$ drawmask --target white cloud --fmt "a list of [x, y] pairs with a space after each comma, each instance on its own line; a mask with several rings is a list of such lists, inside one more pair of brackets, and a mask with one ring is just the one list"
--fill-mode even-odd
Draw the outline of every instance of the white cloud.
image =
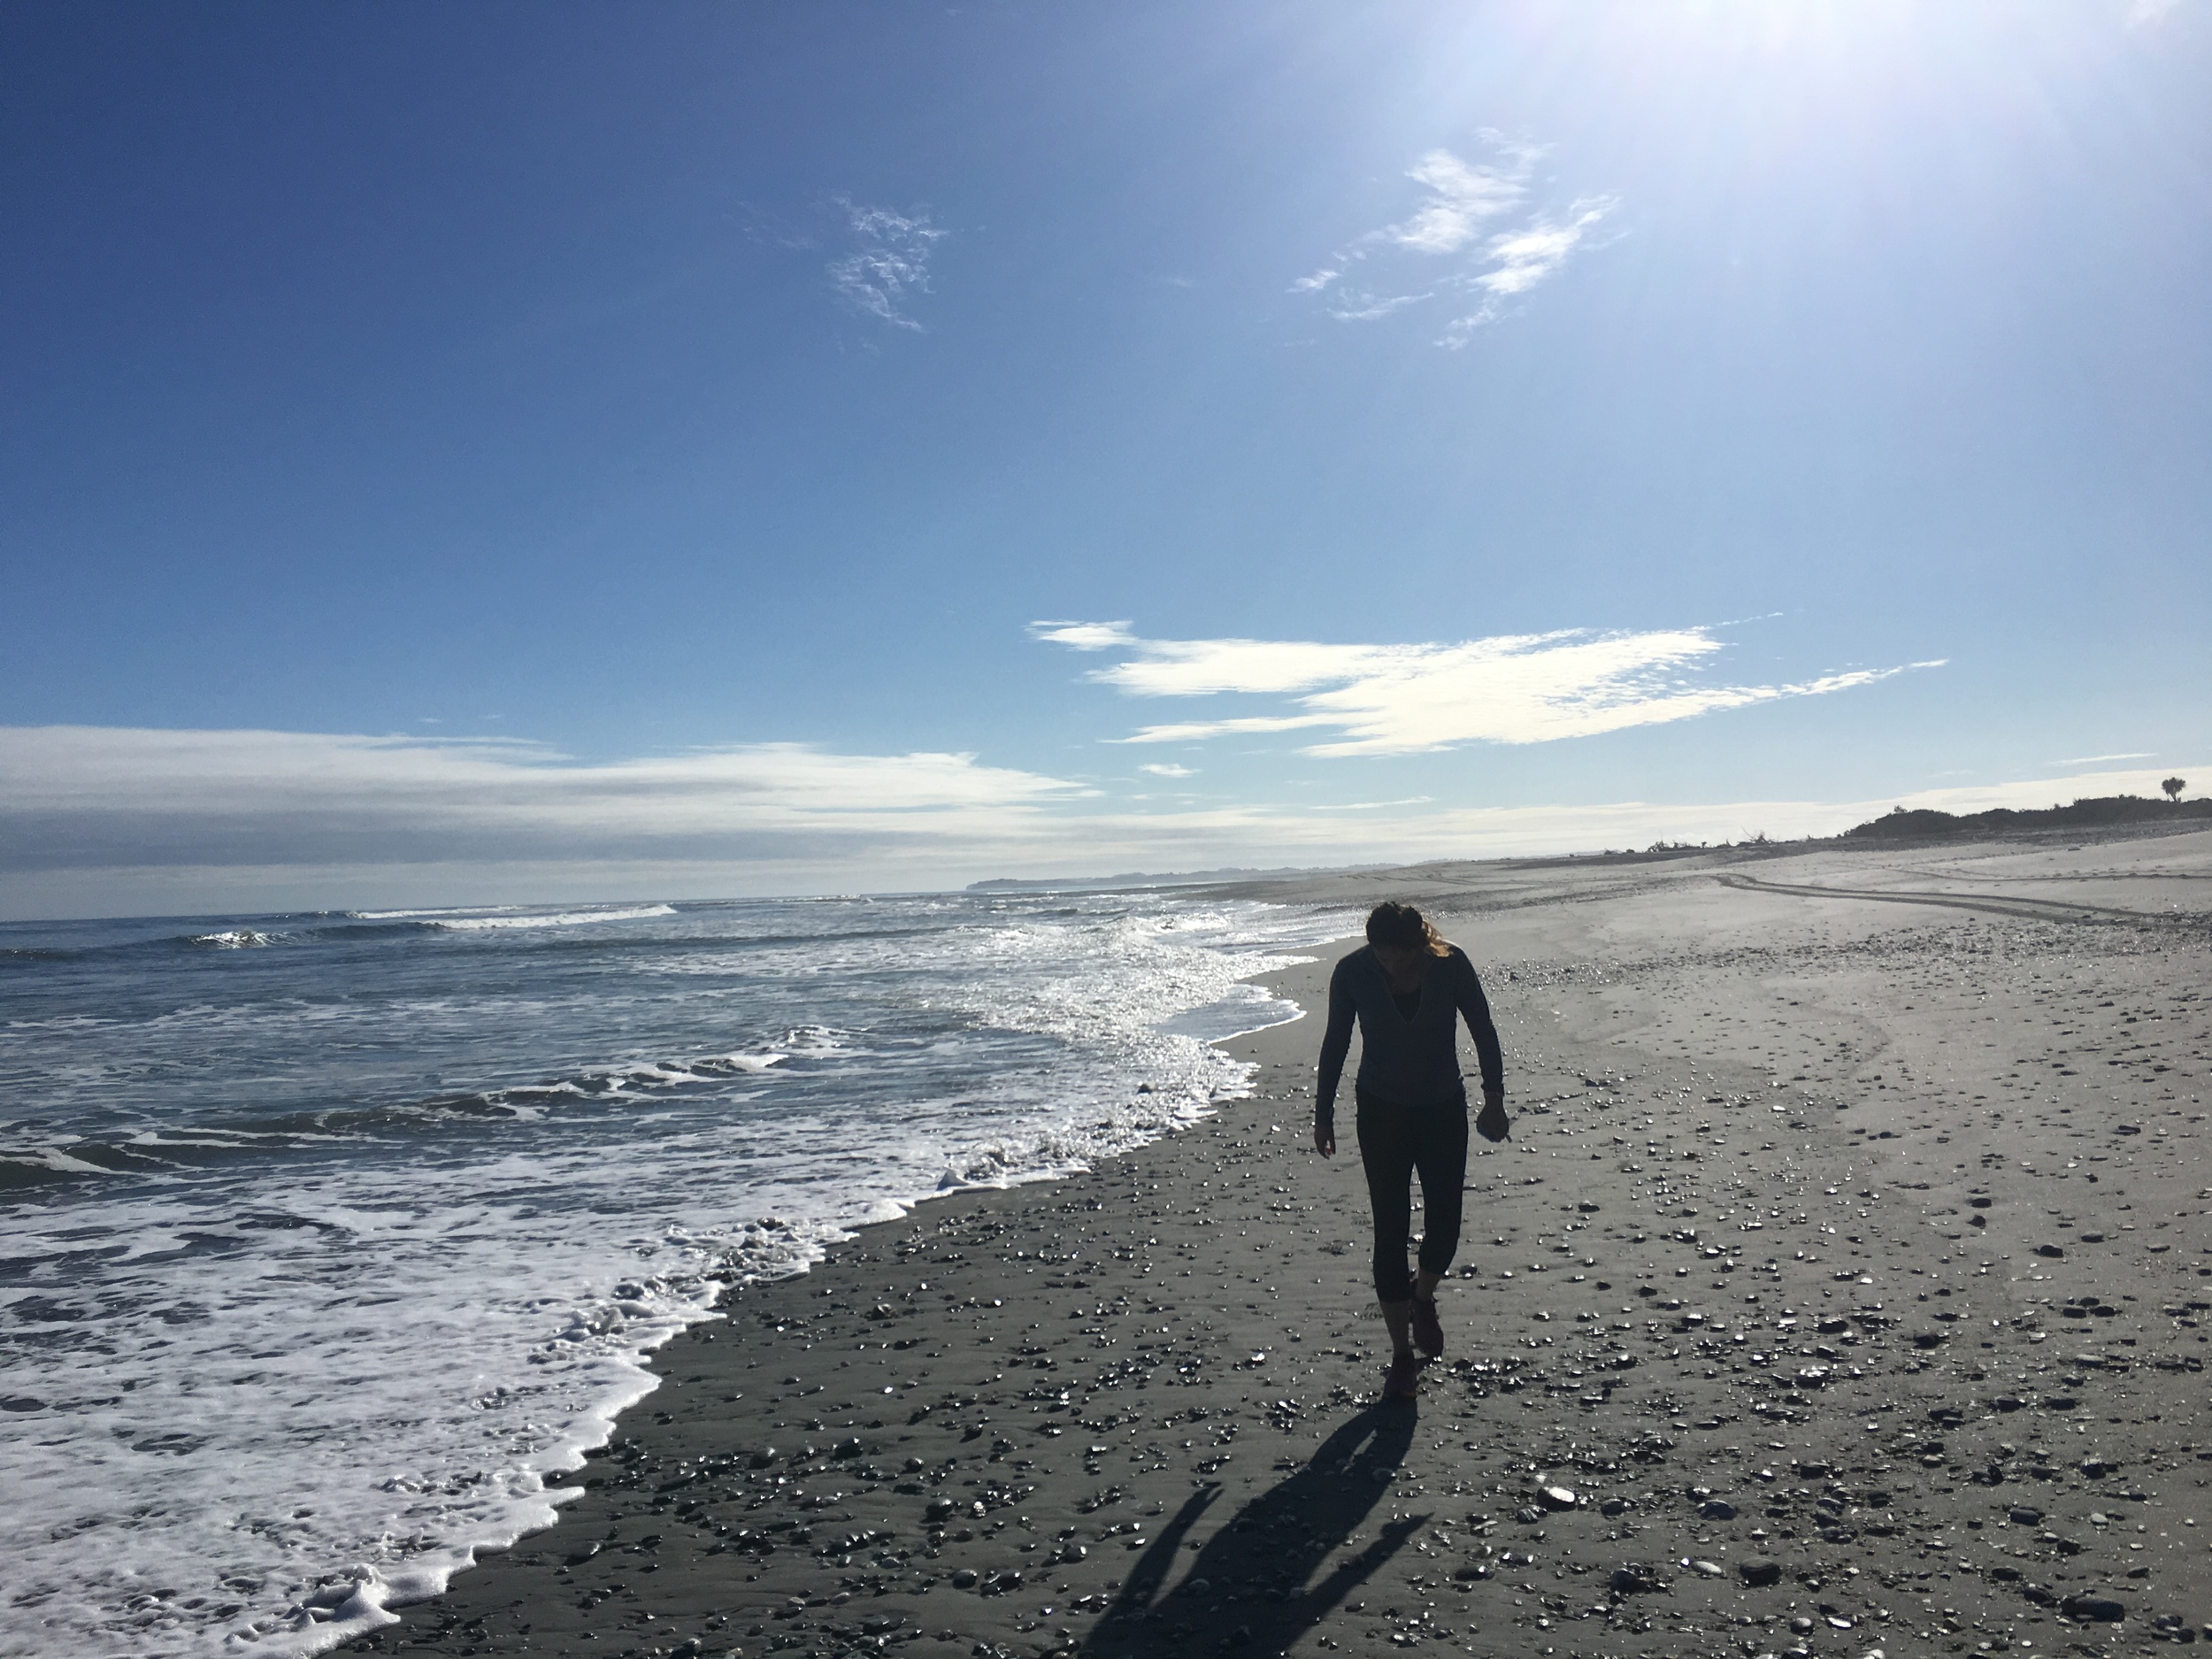
[[1577, 204], [1571, 218], [1562, 225], [1540, 221], [1522, 230], [1494, 238], [1487, 250], [1496, 267], [1472, 279], [1475, 286], [1493, 295], [1508, 296], [1523, 293], [1557, 270], [1589, 227], [1600, 221], [1617, 204], [1617, 198]]
[[797, 744], [755, 744], [607, 763], [577, 763], [538, 744], [272, 732], [0, 727], [0, 871], [126, 864], [349, 864], [785, 856], [842, 849], [852, 856], [889, 841], [994, 834], [1043, 806], [1093, 793], [1058, 779], [981, 764], [970, 754], [839, 755]]
[[929, 291], [928, 264], [935, 242], [950, 233], [932, 225], [926, 211], [909, 217], [887, 209], [860, 206], [839, 197], [856, 248], [826, 267], [833, 286], [860, 311], [895, 326], [919, 331], [922, 326], [903, 310], [910, 294]]
[[1347, 305], [1330, 308], [1329, 313], [1333, 318], [1345, 321], [1363, 321], [1373, 320], [1433, 297], [1433, 292], [1397, 296], [1378, 300], [1367, 296], [1357, 301], [1348, 300]]
[[1526, 209], [1532, 168], [1544, 151], [1485, 132], [1501, 158], [1494, 165], [1473, 164], [1444, 149], [1429, 151], [1408, 173], [1429, 193], [1407, 219], [1358, 237], [1333, 255], [1332, 263], [1290, 284], [1293, 293], [1319, 293], [1337, 284], [1356, 264], [1384, 279], [1405, 257], [1418, 260], [1425, 272], [1418, 282], [1397, 293], [1346, 283], [1337, 288], [1327, 313], [1341, 322], [1371, 322], [1445, 296], [1473, 296], [1475, 307], [1452, 319], [1437, 343], [1455, 348], [1466, 344], [1477, 330], [1502, 316], [1505, 302], [1530, 291], [1556, 273], [1620, 204], [1615, 196], [1593, 196], [1576, 200], [1561, 214], [1534, 213], [1516, 227], [1485, 235], [1489, 222]]
[[[271, 869], [370, 872], [403, 867], [459, 871], [723, 869], [795, 891], [870, 869], [878, 878], [1057, 849], [1191, 848], [1301, 834], [1282, 826], [1311, 804], [1158, 814], [1108, 811], [1097, 789], [955, 752], [849, 756], [789, 742], [745, 744], [633, 759], [581, 762], [524, 739], [77, 727], [0, 728], [0, 889], [14, 894], [62, 872]], [[1142, 730], [1127, 741], [1152, 743], [1255, 733], [1310, 732], [1320, 756], [1404, 754], [1477, 741], [1538, 742], [1866, 683], [1897, 670], [1860, 671], [1786, 686], [1712, 686], [1688, 672], [1721, 648], [1706, 629], [1615, 634], [1569, 633], [1440, 644], [1373, 645], [1244, 640], [1148, 641], [1123, 623], [1037, 624], [1037, 637], [1076, 650], [1114, 653], [1089, 676], [1136, 696], [1191, 698], [1228, 694], [1274, 699], [1276, 707]], [[1191, 765], [1161, 759], [1142, 769], [1162, 780], [1195, 776]]]
[[2178, 0], [2132, 0], [2125, 20], [2128, 27], [2136, 28], [2153, 27], [2161, 23], [2177, 8]]
[[1041, 621], [1030, 624], [1032, 637], [1087, 651], [1129, 646], [1136, 642], [1128, 620], [1103, 623]]
[[541, 747], [268, 732], [150, 732], [84, 728], [0, 729], [0, 916], [202, 915], [219, 912], [944, 888], [989, 876], [1187, 870], [1231, 865], [1359, 864], [1521, 856], [1683, 841], [1832, 833], [1904, 804], [1962, 812], [2122, 793], [2155, 795], [2163, 770], [2094, 773], [1861, 800], [1547, 803], [1478, 809], [1409, 800], [1351, 803], [1337, 812], [1260, 802], [1154, 810], [957, 755], [835, 756], [789, 745], [759, 745], [651, 760], [578, 766]]
[[1504, 300], [1523, 294], [1555, 274], [1584, 240], [1618, 204], [1618, 197], [1604, 196], [1576, 201], [1563, 221], [1538, 220], [1521, 229], [1492, 238], [1486, 250], [1491, 267], [1464, 279], [1464, 284], [1483, 295], [1482, 303], [1471, 312], [1452, 321], [1440, 342], [1455, 347], [1465, 344], [1476, 329], [1497, 319]]
[[1442, 148], [1425, 154], [1406, 175], [1428, 188], [1432, 194], [1409, 218], [1379, 233], [1379, 239], [1423, 254], [1444, 254], [1455, 251], [1477, 235], [1482, 222], [1517, 207], [1526, 192], [1525, 180], [1538, 151], [1509, 148], [1509, 164], [1506, 168], [1471, 165]]
[[1599, 634], [1581, 630], [1495, 637], [1452, 644], [1349, 645], [1245, 640], [1158, 641], [1128, 638], [1125, 625], [1115, 625], [1127, 658], [1087, 676], [1140, 697], [1190, 697], [1236, 693], [1291, 698], [1299, 711], [1148, 726], [1122, 741], [1191, 741], [1225, 735], [1332, 728], [1341, 735], [1308, 746], [1305, 753], [1331, 757], [1432, 752], [1471, 742], [1535, 743], [1667, 722], [1783, 698], [1819, 695], [1869, 684], [1905, 671], [1901, 668], [1853, 671], [1779, 686], [1715, 686], [1692, 680], [1690, 671], [1724, 649], [1709, 628]]
[[2072, 757], [2055, 763], [2062, 764], [2086, 764], [2109, 761], [2152, 758], [2155, 753], [2151, 751], [2105, 754], [2090, 757]]

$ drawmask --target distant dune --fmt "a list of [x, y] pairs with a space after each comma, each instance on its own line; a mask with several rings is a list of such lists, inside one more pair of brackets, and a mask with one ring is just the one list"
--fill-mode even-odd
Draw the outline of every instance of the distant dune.
[[2051, 828], [2088, 828], [2144, 823], [2176, 822], [2212, 818], [2212, 797], [2180, 803], [2124, 795], [2078, 800], [2069, 805], [2033, 810], [1995, 809], [1963, 816], [1927, 809], [1894, 809], [1891, 813], [1844, 832], [1845, 838], [1910, 839], [1926, 837], [1979, 835]]

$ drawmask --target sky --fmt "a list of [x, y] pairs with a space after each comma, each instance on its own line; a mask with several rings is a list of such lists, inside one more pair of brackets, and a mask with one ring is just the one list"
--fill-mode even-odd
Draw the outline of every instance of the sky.
[[928, 888], [993, 877], [1348, 864], [1833, 832], [1894, 804], [2035, 805], [2212, 773], [2212, 6], [2200, 0], [1466, 4], [417, 4], [145, 5], [0, 6], [0, 912], [16, 918]]

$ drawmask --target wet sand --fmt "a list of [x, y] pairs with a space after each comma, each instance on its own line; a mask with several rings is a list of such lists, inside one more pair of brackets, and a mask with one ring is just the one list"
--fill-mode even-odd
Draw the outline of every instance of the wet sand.
[[1448, 1347], [1411, 1405], [1376, 1403], [1387, 1340], [1371, 1300], [1366, 1202], [1352, 1136], [1333, 1163], [1310, 1149], [1311, 1079], [1328, 964], [1351, 941], [1275, 979], [1312, 1017], [1228, 1045], [1257, 1066], [1253, 1092], [1195, 1128], [1061, 1182], [945, 1198], [855, 1237], [803, 1278], [747, 1288], [655, 1357], [664, 1381], [578, 1475], [564, 1519], [347, 1651], [388, 1655], [970, 1655], [1375, 1653], [1409, 1647], [1500, 1655], [2098, 1654], [2198, 1637], [2212, 1619], [2212, 1171], [2204, 1100], [2212, 1075], [2212, 833], [1936, 848], [1463, 864], [1256, 887], [1255, 896], [1348, 903], [1404, 895], [1427, 905], [1481, 970], [1506, 1047], [1513, 1139], [1471, 1156], [1460, 1263], [1440, 1296]]

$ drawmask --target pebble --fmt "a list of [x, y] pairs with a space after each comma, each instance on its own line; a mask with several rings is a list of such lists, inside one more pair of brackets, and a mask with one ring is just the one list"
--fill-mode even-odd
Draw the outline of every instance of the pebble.
[[2062, 1609], [2068, 1617], [2081, 1622], [2118, 1623], [2125, 1618], [2125, 1609], [2122, 1603], [2111, 1598], [2081, 1594], [2068, 1596], [2062, 1605]]

